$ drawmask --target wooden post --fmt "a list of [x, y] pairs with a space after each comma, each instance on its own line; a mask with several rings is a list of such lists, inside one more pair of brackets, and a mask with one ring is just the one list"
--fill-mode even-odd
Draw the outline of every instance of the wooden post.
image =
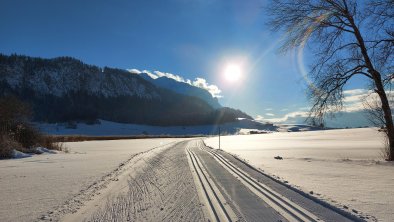
[[220, 138], [221, 130], [219, 125], [219, 151], [221, 148], [221, 142]]

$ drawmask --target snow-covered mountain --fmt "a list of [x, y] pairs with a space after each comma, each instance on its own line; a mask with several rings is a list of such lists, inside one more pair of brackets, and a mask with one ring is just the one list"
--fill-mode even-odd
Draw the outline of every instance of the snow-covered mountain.
[[29, 88], [40, 94], [50, 94], [56, 96], [63, 96], [72, 91], [84, 91], [90, 95], [98, 95], [106, 97], [127, 96], [137, 96], [141, 98], [151, 99], [160, 97], [158, 92], [152, 86], [122, 70], [117, 69], [113, 69], [106, 67], [101, 69], [95, 66], [87, 65], [78, 60], [68, 57], [63, 57], [47, 60], [45, 59], [13, 56], [9, 57], [3, 56], [1, 61], [0, 70], [1, 75], [0, 80], [10, 85], [12, 89], [23, 88]]
[[211, 106], [216, 109], [222, 107], [219, 103], [217, 99], [218, 98], [213, 97], [208, 91], [198, 87], [182, 82], [177, 81], [173, 79], [166, 77], [165, 76], [154, 79], [146, 73], [140, 73], [139, 76], [159, 87], [161, 87], [167, 89], [172, 90], [178, 93], [189, 96], [193, 96], [201, 99], [206, 102]]
[[[30, 104], [33, 110], [35, 121], [60, 122], [75, 120], [87, 120], [91, 121], [99, 118], [105, 120], [117, 122], [154, 125], [196, 125], [229, 122], [234, 121], [239, 117], [252, 119], [248, 115], [240, 111], [211, 104], [198, 95], [209, 95], [212, 100], [210, 94], [202, 89], [189, 89], [181, 84], [170, 82], [174, 87], [164, 84], [167, 80], [159, 80], [157, 84], [124, 70], [106, 67], [102, 68], [84, 63], [76, 59], [68, 57], [62, 57], [51, 59], [36, 58], [25, 56], [14, 55], [8, 56], [0, 54], [0, 96], [12, 95]], [[185, 92], [194, 90], [195, 94]]]

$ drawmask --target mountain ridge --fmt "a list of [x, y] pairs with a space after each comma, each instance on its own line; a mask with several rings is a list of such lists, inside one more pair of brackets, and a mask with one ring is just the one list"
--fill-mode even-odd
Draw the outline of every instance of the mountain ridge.
[[171, 90], [154, 85], [140, 76], [121, 69], [88, 65], [79, 60], [69, 57], [59, 57], [52, 59], [46, 59], [26, 56], [14, 55], [8, 56], [0, 54], [0, 96], [12, 95], [28, 103], [33, 107], [35, 121], [56, 122], [79, 120], [88, 120], [101, 119], [118, 122], [157, 125], [197, 125], [236, 121], [237, 118], [252, 118], [241, 111], [225, 107], [216, 109], [200, 98], [181, 94]]

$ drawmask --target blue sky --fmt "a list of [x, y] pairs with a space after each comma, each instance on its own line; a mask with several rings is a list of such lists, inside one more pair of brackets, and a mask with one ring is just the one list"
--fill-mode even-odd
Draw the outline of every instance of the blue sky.
[[[0, 33], [1, 39], [0, 52], [7, 54], [15, 53], [48, 58], [60, 56], [73, 56], [89, 64], [129, 69], [159, 71], [175, 74], [187, 79], [203, 78], [210, 84], [216, 85], [222, 91], [220, 101], [222, 105], [238, 108], [250, 114], [254, 117], [260, 116], [265, 119], [274, 118], [283, 118], [286, 114], [306, 111], [308, 104], [305, 93], [306, 85], [299, 69], [299, 64], [294, 53], [282, 54], [277, 53], [278, 44], [281, 34], [271, 32], [265, 24], [266, 18], [264, 8], [267, 3], [262, 0], [197, 0], [193, 1], [181, 0], [121, 0], [115, 1], [93, 0], [67, 0], [62, 1], [44, 0], [2, 0], [0, 4]], [[229, 63], [239, 63], [243, 61], [242, 78], [238, 83], [230, 83], [223, 78], [224, 66]], [[349, 89], [360, 88], [363, 83], [357, 80], [349, 85]], [[309, 54], [305, 53], [304, 58], [307, 64]]]

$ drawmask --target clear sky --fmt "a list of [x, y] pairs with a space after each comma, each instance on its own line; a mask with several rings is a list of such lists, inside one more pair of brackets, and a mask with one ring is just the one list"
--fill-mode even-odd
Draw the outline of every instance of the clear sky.
[[[278, 54], [277, 49], [281, 33], [272, 33], [266, 25], [266, 17], [264, 9], [267, 3], [263, 0], [117, 0], [107, 0], [1, 0], [0, 5], [0, 52], [6, 54], [14, 53], [49, 58], [60, 56], [71, 56], [90, 64], [128, 69], [158, 71], [176, 74], [186, 79], [205, 78], [209, 84], [217, 85], [221, 91], [220, 104], [240, 109], [255, 117], [259, 116], [265, 119], [283, 118], [292, 113], [307, 111], [308, 103], [305, 93], [306, 85], [299, 68], [300, 62], [297, 58], [297, 53]], [[222, 75], [229, 63], [241, 65], [241, 79], [235, 83], [227, 81]], [[360, 87], [360, 82], [356, 80], [348, 87], [351, 89]], [[311, 56], [306, 54], [304, 60]]]

